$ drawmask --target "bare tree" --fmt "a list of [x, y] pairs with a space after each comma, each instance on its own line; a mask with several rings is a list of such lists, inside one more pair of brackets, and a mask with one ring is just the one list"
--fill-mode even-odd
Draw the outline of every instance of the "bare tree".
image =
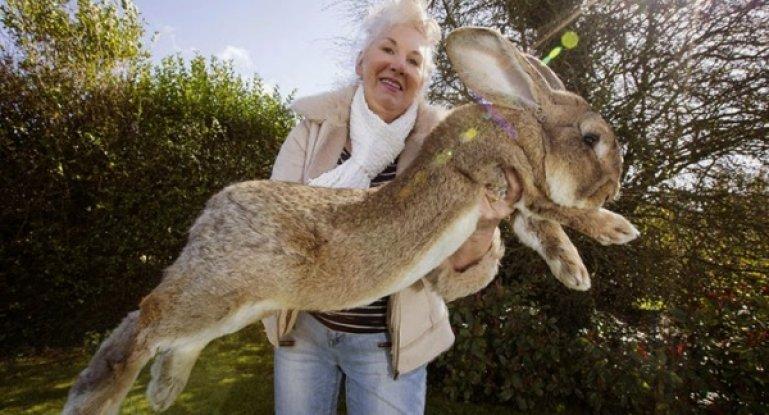
[[[686, 2], [669, 0], [580, 2], [574, 1], [484, 1], [434, 0], [433, 10], [445, 32], [464, 25], [495, 26], [534, 55], [545, 56], [560, 43], [560, 34], [552, 28], [575, 31], [579, 36], [578, 47], [564, 51], [550, 63], [566, 82], [567, 87], [589, 97], [612, 123], [625, 146], [624, 194], [620, 208], [648, 223], [646, 242], [627, 253], [637, 257], [631, 268], [608, 273], [627, 295], [626, 306], [640, 296], [672, 295], [671, 286], [684, 265], [682, 256], [673, 255], [660, 240], [655, 228], [663, 220], [665, 233], [684, 227], [695, 235], [713, 235], [717, 229], [743, 230], [739, 242], [766, 250], [766, 244], [753, 245], [768, 228], [765, 214], [743, 218], [749, 226], [732, 227], [732, 219], [701, 208], [716, 203], [720, 206], [736, 202], [715, 190], [730, 182], [729, 192], [749, 191], [752, 198], [766, 200], [768, 190], [746, 184], [764, 180], [769, 159], [769, 105], [765, 95], [769, 92], [769, 9], [760, 1], [732, 1]], [[431, 99], [453, 104], [468, 100], [468, 91], [457, 79], [444, 53], [440, 53], [431, 91]], [[699, 211], [704, 226], [681, 222], [681, 213]], [[732, 260], [721, 255], [708, 263], [714, 267], [728, 267]], [[692, 243], [712, 242], [712, 238], [692, 237]], [[597, 266], [608, 271], [608, 261], [603, 268], [599, 256], [594, 257]], [[675, 267], [659, 267], [660, 261], [675, 263]], [[758, 271], [768, 271], [765, 261]], [[628, 284], [637, 287], [627, 293]], [[650, 254], [638, 256], [640, 250]], [[571, 19], [571, 25], [560, 24]]]

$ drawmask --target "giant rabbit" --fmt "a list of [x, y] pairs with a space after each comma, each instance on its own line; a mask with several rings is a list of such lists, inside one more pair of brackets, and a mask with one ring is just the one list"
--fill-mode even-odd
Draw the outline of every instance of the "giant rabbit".
[[416, 161], [393, 181], [377, 190], [315, 188], [292, 183], [249, 181], [231, 185], [213, 196], [190, 229], [188, 242], [159, 283], [106, 339], [70, 391], [64, 414], [115, 414], [142, 367], [155, 355], [147, 396], [153, 408], [160, 411], [170, 406], [184, 387], [199, 353], [212, 339], [237, 331], [279, 309], [327, 311], [360, 306], [398, 291], [426, 276], [434, 284], [457, 284], [432, 272], [472, 234], [478, 221], [480, 200], [492, 189], [505, 188], [509, 170], [513, 168], [524, 188], [514, 214], [514, 229], [520, 239], [543, 256], [558, 279], [572, 289], [589, 289], [590, 276], [561, 226], [569, 226], [605, 244], [623, 244], [638, 236], [637, 230], [621, 216], [600, 207], [618, 194], [622, 161], [620, 149], [609, 125], [580, 97], [564, 90], [563, 83], [543, 63], [521, 52], [496, 31], [483, 28], [461, 28], [449, 34], [445, 44], [451, 61], [464, 84], [488, 101], [455, 108], [428, 136]]

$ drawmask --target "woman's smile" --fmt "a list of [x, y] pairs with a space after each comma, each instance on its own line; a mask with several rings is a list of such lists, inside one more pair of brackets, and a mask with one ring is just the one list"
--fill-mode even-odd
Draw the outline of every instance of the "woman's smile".
[[386, 91], [394, 93], [399, 93], [403, 90], [402, 83], [393, 78], [387, 77], [383, 77], [379, 79], [380, 85], [384, 87]]

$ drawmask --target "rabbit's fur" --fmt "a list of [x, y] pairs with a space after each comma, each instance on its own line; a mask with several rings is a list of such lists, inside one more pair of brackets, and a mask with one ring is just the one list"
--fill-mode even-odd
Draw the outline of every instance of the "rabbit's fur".
[[[501, 169], [514, 168], [521, 179], [524, 194], [518, 203], [514, 228], [520, 239], [546, 258], [556, 276], [570, 288], [588, 289], [589, 275], [560, 224], [570, 226], [604, 243], [624, 243], [639, 235], [633, 226], [620, 216], [599, 207], [618, 193], [621, 162], [618, 146], [609, 126], [579, 97], [564, 91], [560, 80], [537, 60], [524, 55], [494, 30], [467, 27], [456, 31], [447, 38], [449, 56], [467, 85], [495, 103], [495, 110], [517, 128], [518, 139], [512, 140], [477, 104], [457, 108], [429, 135], [417, 159], [391, 183], [376, 190], [355, 190], [314, 188], [292, 183], [252, 181], [233, 184], [212, 197], [190, 230], [188, 243], [158, 285], [106, 340], [71, 389], [64, 414], [115, 414], [142, 367], [157, 353], [147, 394], [154, 410], [167, 409], [182, 390], [201, 349], [213, 339], [238, 330], [278, 309], [335, 310], [359, 306], [408, 287], [450, 256], [473, 233], [480, 214], [480, 203], [488, 188], [507, 187]], [[601, 134], [595, 146], [586, 145], [581, 137], [586, 132]]]

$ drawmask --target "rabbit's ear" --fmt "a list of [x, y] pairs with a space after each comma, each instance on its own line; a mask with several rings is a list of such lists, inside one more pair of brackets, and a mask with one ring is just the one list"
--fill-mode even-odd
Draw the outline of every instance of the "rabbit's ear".
[[558, 90], [565, 91], [566, 89], [564, 84], [551, 68], [546, 65], [539, 59], [529, 54], [524, 54], [528, 62], [537, 70], [540, 75], [547, 83], [549, 87], [553, 90]]
[[536, 70], [533, 69], [522, 53], [496, 30], [478, 27], [463, 27], [453, 31], [446, 37], [446, 48], [449, 59], [461, 79], [470, 89], [495, 103], [512, 105], [519, 104], [534, 107], [540, 106], [547, 97], [550, 88]]

